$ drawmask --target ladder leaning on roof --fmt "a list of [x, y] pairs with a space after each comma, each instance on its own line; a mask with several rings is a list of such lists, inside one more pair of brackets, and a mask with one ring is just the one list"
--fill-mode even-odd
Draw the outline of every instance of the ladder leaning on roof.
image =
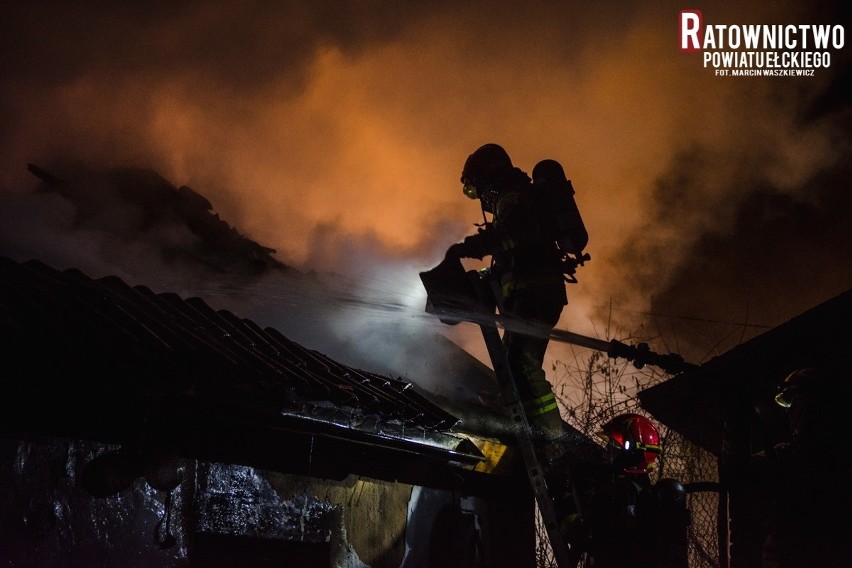
[[434, 269], [420, 274], [428, 295], [427, 312], [446, 315], [441, 321], [452, 324], [467, 321], [479, 324], [498, 383], [501, 399], [518, 431], [517, 441], [531, 486], [558, 568], [574, 568], [579, 558], [573, 560], [568, 545], [559, 533], [559, 524], [554, 502], [549, 491], [542, 466], [536, 452], [529, 421], [527, 417], [508, 363], [498, 328], [499, 317], [495, 313], [497, 306], [493, 291], [482, 273], [471, 271], [466, 273], [458, 260], [447, 259]]
[[501, 391], [501, 398], [519, 432], [517, 440], [534, 495], [558, 568], [568, 568], [577, 562], [572, 560], [570, 551], [559, 530], [559, 522], [553, 500], [548, 488], [542, 466], [536, 453], [530, 425], [506, 359], [506, 353], [496, 326], [484, 324], [480, 324], [485, 342]]
[[[628, 345], [614, 339], [606, 341], [562, 330], [545, 329], [527, 322], [509, 318], [497, 313], [496, 293], [482, 271], [465, 271], [458, 258], [447, 258], [430, 271], [420, 273], [420, 278], [427, 292], [426, 312], [438, 315], [441, 321], [448, 324], [456, 324], [463, 321], [475, 323], [481, 327], [483, 335], [501, 391], [501, 398], [520, 433], [518, 440], [531, 485], [559, 568], [573, 567], [579, 559], [579, 554], [572, 554], [558, 530], [558, 520], [541, 465], [536, 454], [529, 423], [507, 362], [498, 327], [537, 336], [547, 336], [552, 340], [573, 344], [604, 352], [613, 358], [626, 358], [639, 368], [647, 364], [657, 366], [672, 374], [697, 369], [696, 365], [686, 362], [676, 353], [660, 354], [650, 350], [648, 344]], [[577, 513], [583, 514], [577, 491], [572, 487], [572, 494]], [[573, 479], [568, 475], [568, 483], [573, 485]]]

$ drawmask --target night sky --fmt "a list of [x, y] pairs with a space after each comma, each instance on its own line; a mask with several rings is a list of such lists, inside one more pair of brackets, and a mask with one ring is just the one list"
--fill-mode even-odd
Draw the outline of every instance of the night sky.
[[110, 274], [119, 268], [65, 224], [64, 204], [31, 192], [37, 181], [26, 169], [29, 162], [60, 172], [78, 162], [97, 168], [128, 166], [152, 168], [175, 185], [188, 185], [209, 199], [218, 214], [250, 238], [277, 250], [278, 259], [301, 270], [334, 271], [360, 278], [364, 289], [388, 289], [422, 307], [417, 272], [435, 266], [448, 246], [472, 232], [481, 215], [478, 204], [463, 197], [458, 179], [465, 157], [486, 141], [504, 145], [516, 165], [529, 172], [540, 158], [558, 159], [573, 182], [590, 236], [591, 262], [580, 271], [559, 327], [602, 337], [648, 335], [699, 362], [852, 287], [850, 62], [852, 46], [829, 50], [832, 64], [809, 77], [719, 77], [703, 66], [701, 53], [682, 53], [678, 43], [679, 9], [700, 8], [707, 24], [830, 24], [852, 29], [849, 12], [843, 3], [757, 2], [635, 3], [537, 2], [211, 2], [4, 2], [0, 12], [0, 252], [17, 258], [54, 257], [57, 246], [85, 250], [89, 266]]

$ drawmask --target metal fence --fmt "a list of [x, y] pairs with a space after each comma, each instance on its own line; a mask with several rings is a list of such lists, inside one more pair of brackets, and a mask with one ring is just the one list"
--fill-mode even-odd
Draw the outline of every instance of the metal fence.
[[663, 453], [660, 459], [661, 467], [657, 474], [661, 477], [669, 477], [681, 481], [687, 488], [687, 504], [690, 514], [690, 524], [688, 530], [689, 560], [689, 568], [720, 568], [719, 532], [719, 503], [717, 457], [688, 442], [674, 431], [663, 431]]

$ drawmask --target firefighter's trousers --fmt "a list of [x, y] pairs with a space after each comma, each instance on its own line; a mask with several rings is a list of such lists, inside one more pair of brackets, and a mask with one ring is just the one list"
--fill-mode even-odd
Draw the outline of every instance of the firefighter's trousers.
[[[508, 329], [503, 334], [503, 343], [506, 350], [508, 365], [515, 381], [535, 438], [543, 442], [559, 439], [564, 433], [562, 421], [554, 392], [542, 367], [549, 337], [532, 336]], [[557, 323], [565, 303], [564, 283], [560, 277], [558, 281], [546, 282], [542, 285], [526, 287], [515, 291], [504, 298], [503, 314], [511, 318], [536, 324], [543, 330], [549, 332]]]

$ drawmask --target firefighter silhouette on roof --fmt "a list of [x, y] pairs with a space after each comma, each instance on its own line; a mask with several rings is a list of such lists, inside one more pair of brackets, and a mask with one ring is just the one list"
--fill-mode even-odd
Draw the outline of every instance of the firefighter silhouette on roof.
[[[540, 333], [532, 334], [507, 328], [503, 336], [508, 365], [540, 449], [540, 457], [546, 462], [558, 461], [564, 454], [564, 430], [555, 395], [542, 367], [550, 332], [557, 323], [567, 300], [565, 285], [565, 251], [561, 249], [555, 232], [561, 222], [563, 233], [570, 229], [574, 236], [571, 254], [580, 254], [588, 239], [584, 226], [576, 210], [570, 185], [558, 163], [552, 160], [542, 162], [534, 172], [538, 178], [535, 183], [524, 171], [514, 166], [507, 152], [498, 144], [485, 144], [467, 157], [461, 176], [464, 195], [481, 201], [484, 218], [488, 212], [493, 215], [492, 221], [486, 220], [477, 233], [450, 247], [446, 257], [477, 258], [491, 257], [490, 276], [498, 286], [497, 302], [502, 315], [535, 326]], [[561, 207], [562, 218], [549, 215], [545, 204], [548, 193], [543, 189], [561, 183], [563, 199], [573, 205], [573, 211]]]

